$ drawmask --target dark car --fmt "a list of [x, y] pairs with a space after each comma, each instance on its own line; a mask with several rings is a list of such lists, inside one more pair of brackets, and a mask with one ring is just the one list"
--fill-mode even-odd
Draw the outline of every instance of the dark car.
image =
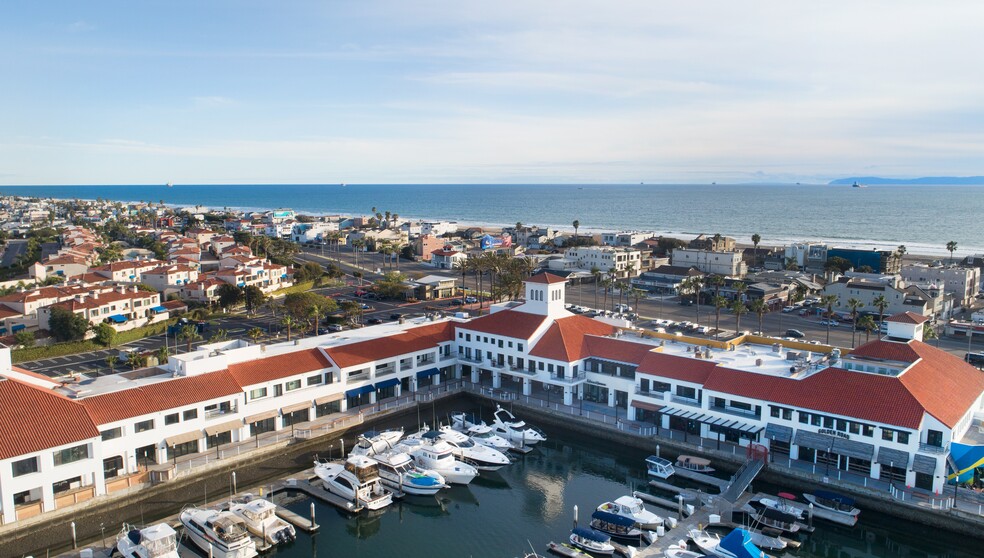
[[370, 318], [367, 320], [367, 324], [372, 325], [377, 325], [382, 323], [382, 320], [378, 318]]
[[804, 333], [798, 330], [794, 329], [787, 329], [784, 336], [799, 339], [806, 337]]
[[402, 316], [402, 314], [398, 313], [394, 313], [389, 316], [390, 321], [391, 320], [395, 320], [393, 321], [399, 320]]

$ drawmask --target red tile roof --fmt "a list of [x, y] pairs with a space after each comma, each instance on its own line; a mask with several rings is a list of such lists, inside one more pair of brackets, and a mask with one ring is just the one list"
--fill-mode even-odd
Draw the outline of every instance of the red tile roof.
[[855, 349], [851, 353], [851, 357], [857, 357], [904, 362], [911, 363], [919, 359], [919, 355], [913, 347], [914, 341], [902, 342], [882, 340], [877, 340], [865, 344]]
[[227, 370], [221, 370], [193, 376], [167, 380], [138, 387], [85, 398], [80, 401], [93, 421], [100, 425], [157, 412], [178, 408], [202, 402], [242, 393], [242, 388]]
[[916, 342], [912, 346], [922, 359], [900, 376], [899, 380], [920, 403], [926, 411], [952, 429], [974, 404], [984, 390], [984, 374], [954, 355], [924, 343]]
[[464, 324], [459, 324], [456, 326], [460, 329], [528, 340], [547, 318], [542, 315], [534, 314], [513, 310], [502, 310], [495, 313], [476, 318]]
[[99, 436], [98, 430], [87, 415], [83, 406], [58, 394], [11, 379], [0, 379], [0, 459], [6, 459], [51, 448], [78, 442]]
[[436, 347], [438, 343], [452, 341], [454, 337], [454, 328], [456, 324], [452, 322], [440, 322], [410, 329], [395, 335], [348, 344], [329, 348], [325, 351], [333, 362], [340, 368], [345, 368]]
[[277, 379], [328, 368], [332, 365], [319, 348], [315, 348], [229, 365], [228, 369], [233, 378], [243, 387], [259, 384]]
[[885, 321], [892, 322], [912, 324], [921, 324], [929, 320], [929, 318], [925, 316], [906, 311], [906, 312], [895, 314], [886, 318]]
[[648, 352], [644, 357], [637, 368], [637, 372], [669, 378], [691, 383], [703, 384], [718, 365], [712, 361], [654, 352]]
[[626, 341], [607, 337], [587, 336], [586, 341], [588, 355], [593, 357], [638, 365], [656, 347], [649, 344]]
[[582, 316], [576, 315], [555, 320], [529, 353], [532, 356], [551, 359], [564, 362], [570, 362], [584, 358], [588, 355], [586, 340], [587, 335], [602, 336], [611, 334], [617, 329], [608, 324]]
[[545, 284], [554, 284], [567, 282], [565, 278], [546, 272], [542, 272], [527, 279], [525, 282]]

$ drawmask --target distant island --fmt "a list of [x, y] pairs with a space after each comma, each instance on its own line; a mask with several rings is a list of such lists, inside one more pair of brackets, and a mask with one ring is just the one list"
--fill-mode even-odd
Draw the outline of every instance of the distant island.
[[971, 176], [969, 177], [926, 177], [906, 179], [875, 177], [853, 177], [837, 179], [829, 182], [829, 185], [850, 185], [857, 183], [868, 185], [984, 185], [984, 176]]

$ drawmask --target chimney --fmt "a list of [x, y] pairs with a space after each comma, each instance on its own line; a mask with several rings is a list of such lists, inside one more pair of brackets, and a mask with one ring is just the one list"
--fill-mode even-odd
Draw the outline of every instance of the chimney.
[[92, 291], [90, 294], [90, 295], [93, 300], [97, 300], [99, 297], [99, 291]]

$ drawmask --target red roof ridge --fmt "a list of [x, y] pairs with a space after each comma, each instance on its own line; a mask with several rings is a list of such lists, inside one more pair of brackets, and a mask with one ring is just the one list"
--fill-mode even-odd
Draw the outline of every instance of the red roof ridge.
[[901, 313], [895, 314], [885, 318], [885, 321], [891, 322], [911, 324], [921, 324], [930, 321], [928, 317], [914, 313], [910, 311], [906, 311]]
[[566, 282], [566, 279], [557, 275], [547, 272], [543, 272], [532, 276], [526, 280], [526, 282], [544, 284], [553, 284]]

